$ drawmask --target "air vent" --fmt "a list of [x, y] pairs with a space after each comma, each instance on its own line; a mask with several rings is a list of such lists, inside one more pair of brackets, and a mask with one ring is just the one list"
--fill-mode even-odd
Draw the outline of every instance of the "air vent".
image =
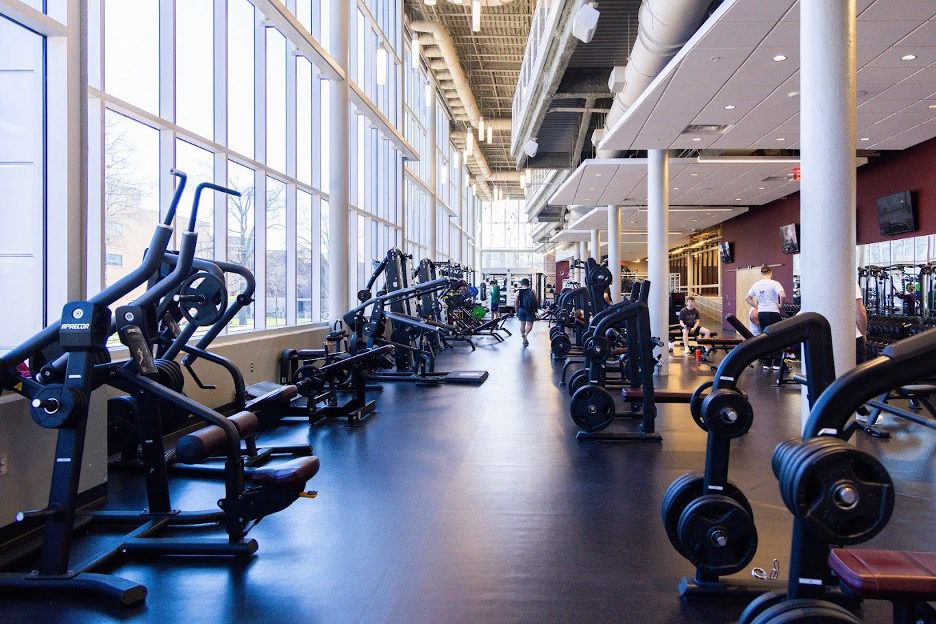
[[728, 130], [731, 126], [730, 124], [690, 124], [683, 130], [682, 134], [722, 134]]
[[772, 182], [776, 181], [785, 182], [793, 180], [793, 173], [787, 173], [785, 174], [780, 174], [767, 177], [762, 180], [762, 182]]

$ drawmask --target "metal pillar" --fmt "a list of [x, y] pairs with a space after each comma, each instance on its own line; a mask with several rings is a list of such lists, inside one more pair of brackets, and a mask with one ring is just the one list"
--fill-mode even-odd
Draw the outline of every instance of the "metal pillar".
[[[328, 251], [329, 271], [329, 319], [333, 321], [341, 318], [351, 304], [349, 293], [350, 272], [349, 266], [349, 170], [351, 165], [349, 159], [349, 101], [347, 80], [333, 80], [329, 86], [330, 126], [328, 131], [330, 167], [329, 172], [329, 247]], [[331, 10], [330, 38], [332, 56], [345, 71], [348, 66], [348, 44], [349, 10], [348, 3], [340, 2], [334, 4]]]
[[607, 237], [608, 247], [608, 266], [612, 273], [612, 282], [611, 293], [612, 301], [616, 303], [621, 300], [621, 277], [619, 248], [621, 234], [620, 225], [620, 207], [613, 205], [607, 206], [608, 216], [608, 233]]
[[[668, 336], [669, 317], [668, 266], [669, 190], [668, 152], [659, 149], [648, 150], [648, 278], [651, 283], [649, 306], [651, 325], [651, 335], [660, 338], [666, 345]], [[666, 366], [662, 366], [660, 373], [666, 374]]]
[[855, 366], [856, 198], [856, 1], [800, 0], [800, 59], [801, 153], [802, 171], [800, 216], [802, 237], [800, 265], [809, 268], [801, 277], [802, 309], [821, 313], [829, 320], [833, 335], [835, 369], [839, 374]]
[[601, 255], [600, 250], [600, 231], [596, 229], [591, 230], [590, 251], [592, 257], [597, 261], [595, 262], [600, 262]]
[[[588, 245], [587, 241], [579, 241], [578, 246], [578, 253], [579, 259], [583, 262], [587, 260], [589, 256], [588, 251]], [[579, 276], [578, 280], [584, 287], [585, 279], [585, 273], [584, 269], [579, 269]]]

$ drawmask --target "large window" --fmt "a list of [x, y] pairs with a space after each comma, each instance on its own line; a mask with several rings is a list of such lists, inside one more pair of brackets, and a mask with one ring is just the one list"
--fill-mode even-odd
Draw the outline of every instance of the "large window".
[[482, 268], [528, 268], [542, 265], [541, 254], [535, 253], [531, 232], [532, 227], [527, 218], [523, 202], [519, 200], [504, 200], [483, 203], [482, 244]]
[[254, 106], [255, 29], [254, 6], [247, 0], [228, 0], [228, 31], [227, 120], [228, 144], [232, 150], [253, 158], [255, 129]]
[[44, 61], [43, 38], [11, 21], [0, 16], [0, 130], [0, 195], [3, 199], [2, 216], [7, 225], [15, 217], [16, 227], [0, 227], [0, 293], [15, 294], [16, 305], [0, 306], [0, 354], [43, 327], [45, 305], [44, 258], [45, 147], [43, 137]]
[[314, 279], [313, 268], [313, 202], [311, 194], [298, 190], [296, 206], [296, 292], [296, 324], [304, 324], [311, 323], [313, 319], [313, 283]]
[[268, 176], [266, 183], [266, 281], [266, 328], [284, 326], [287, 321], [287, 253], [286, 198], [286, 184]]
[[[228, 197], [227, 226], [227, 259], [254, 272], [255, 242], [255, 214], [254, 171], [235, 162], [228, 161], [228, 186], [240, 193], [239, 197]], [[254, 309], [252, 305], [243, 309], [232, 321], [228, 327], [230, 331], [244, 331], [254, 328]], [[245, 285], [243, 279], [238, 276], [230, 276], [228, 283], [229, 299], [233, 299], [238, 293], [242, 292]]]
[[175, 3], [176, 19], [176, 58], [185, 60], [176, 66], [176, 122], [181, 126], [197, 134], [210, 139], [214, 137], [214, 100], [213, 77], [214, 71], [213, 0], [187, 0]]
[[108, 93], [153, 114], [159, 114], [159, 22], [159, 0], [138, 0], [130, 3], [125, 0], [104, 0], [104, 14], [105, 88]]

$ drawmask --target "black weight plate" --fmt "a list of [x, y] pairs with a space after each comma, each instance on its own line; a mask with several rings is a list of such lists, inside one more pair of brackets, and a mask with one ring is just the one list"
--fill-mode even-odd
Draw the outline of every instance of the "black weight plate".
[[828, 448], [838, 446], [842, 443], [840, 439], [828, 437], [811, 438], [800, 444], [798, 448], [789, 451], [784, 465], [781, 469], [780, 484], [781, 496], [790, 511], [795, 514], [795, 482], [796, 476], [806, 461], [816, 453]]
[[553, 339], [551, 342], [551, 352], [559, 358], [563, 358], [567, 356], [571, 350], [571, 341], [568, 336], [561, 334]]
[[764, 609], [758, 616], [753, 619], [751, 624], [792, 624], [796, 623], [827, 624], [843, 623], [850, 624], [860, 624], [860, 620], [844, 608], [828, 601], [813, 599], [793, 599], [784, 601]]
[[705, 423], [702, 417], [702, 403], [705, 397], [702, 393], [714, 385], [714, 381], [706, 381], [695, 389], [690, 399], [690, 412], [694, 421], [703, 431], [707, 431]]
[[584, 385], [573, 395], [570, 406], [570, 412], [575, 423], [584, 431], [591, 433], [603, 430], [612, 423], [615, 413], [615, 408], [613, 398], [604, 388], [594, 385]]
[[588, 382], [588, 369], [579, 369], [572, 374], [567, 384], [567, 388], [569, 396], [573, 396], [578, 389]]
[[737, 624], [752, 624], [757, 617], [767, 609], [784, 601], [786, 597], [786, 592], [768, 592], [759, 596], [749, 603], [742, 613]]
[[[703, 495], [704, 476], [700, 473], [688, 473], [676, 479], [669, 487], [664, 497], [661, 509], [661, 515], [668, 538], [675, 549], [688, 558], [689, 554], [683, 551], [683, 547], [678, 537], [678, 524], [681, 514], [690, 503]], [[724, 494], [739, 503], [751, 515], [752, 509], [749, 502], [737, 486], [729, 481], [723, 490]]]
[[[803, 463], [794, 480], [794, 514], [831, 542], [844, 545], [862, 543], [874, 537], [884, 528], [892, 515], [894, 504], [894, 492], [893, 483], [885, 467], [873, 456], [843, 443], [839, 446], [827, 448], [812, 455], [810, 460]], [[858, 494], [857, 501], [850, 507], [835, 501], [835, 491], [847, 484]]]
[[775, 448], [772, 454], [771, 461], [771, 466], [775, 477], [779, 479], [781, 469], [785, 463], [787, 458], [791, 452], [799, 446], [801, 442], [801, 438], [793, 438], [779, 443]]
[[[699, 497], [689, 504], [680, 516], [677, 529], [678, 538], [688, 560], [703, 571], [721, 576], [736, 573], [748, 565], [755, 555], [757, 547], [757, 533], [752, 514], [741, 504], [732, 498], [724, 495], [712, 494]], [[726, 541], [722, 544], [716, 541], [717, 535]]]

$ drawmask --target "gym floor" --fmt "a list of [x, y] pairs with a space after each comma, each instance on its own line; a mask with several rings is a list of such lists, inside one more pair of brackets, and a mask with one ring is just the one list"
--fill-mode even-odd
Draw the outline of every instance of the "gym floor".
[[[522, 348], [517, 332], [502, 345], [481, 339], [474, 354], [462, 348], [439, 359], [439, 369], [487, 369], [491, 376], [483, 386], [420, 387], [388, 383], [378, 399], [379, 412], [357, 430], [336, 423], [310, 429], [307, 425], [285, 425], [265, 435], [261, 442], [310, 442], [322, 461], [321, 471], [308, 485], [320, 493], [316, 500], [300, 499], [288, 509], [263, 520], [250, 534], [259, 542], [259, 553], [247, 562], [158, 559], [119, 565], [113, 572], [148, 585], [146, 606], [130, 610], [57, 596], [0, 602], [3, 622], [330, 622], [733, 622], [745, 604], [707, 601], [681, 602], [676, 582], [694, 570], [669, 544], [659, 519], [663, 492], [677, 476], [703, 467], [705, 436], [692, 422], [686, 405], [661, 405], [658, 426], [663, 444], [576, 442], [565, 388], [558, 385], [560, 366], [550, 361], [546, 323], [537, 323], [529, 348]], [[741, 383], [755, 407], [755, 424], [749, 435], [732, 445], [732, 477], [752, 503], [759, 534], [759, 550], [751, 565], [769, 568], [772, 558], [780, 559], [782, 578], [789, 555], [790, 515], [781, 502], [768, 462], [775, 443], [798, 434], [799, 388], [773, 388], [773, 376], [756, 368]], [[927, 430], [887, 418], [884, 425], [895, 436], [886, 442], [859, 436], [857, 445], [882, 457], [898, 486], [897, 507], [888, 528], [868, 545], [919, 550], [935, 550], [936, 444]], [[221, 489], [212, 482], [176, 479], [175, 503], [185, 509], [212, 507]], [[664, 385], [688, 390], [711, 377], [708, 366], [677, 355]], [[108, 506], [118, 509], [143, 506], [134, 475], [113, 475]], [[863, 615], [867, 622], [889, 622], [888, 604], [866, 603]], [[74, 558], [80, 558], [96, 541], [90, 537], [79, 541]]]

